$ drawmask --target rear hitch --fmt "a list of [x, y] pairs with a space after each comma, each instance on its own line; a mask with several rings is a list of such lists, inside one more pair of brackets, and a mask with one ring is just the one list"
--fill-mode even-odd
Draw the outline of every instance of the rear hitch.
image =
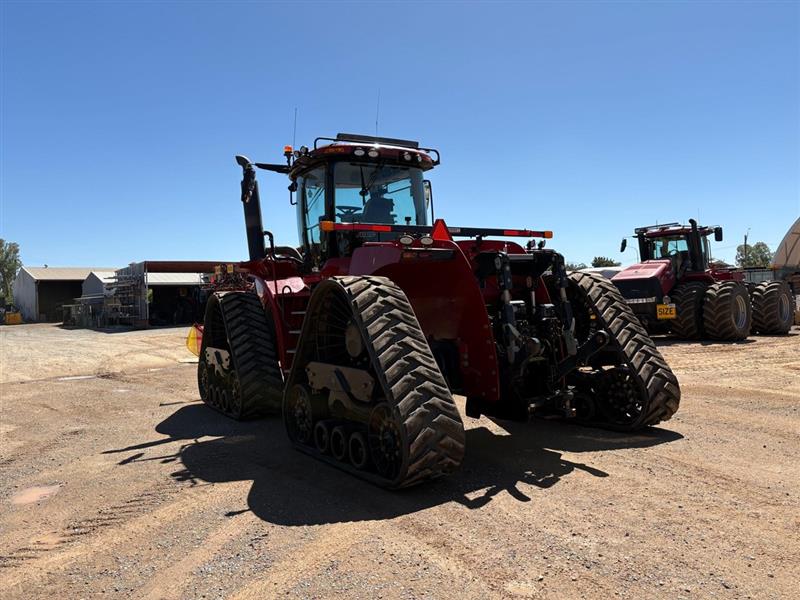
[[576, 409], [573, 405], [575, 395], [573, 391], [569, 390], [562, 390], [552, 395], [531, 402], [528, 407], [528, 413], [532, 418], [538, 409], [546, 408], [551, 414], [537, 415], [543, 418], [574, 418], [577, 413]]

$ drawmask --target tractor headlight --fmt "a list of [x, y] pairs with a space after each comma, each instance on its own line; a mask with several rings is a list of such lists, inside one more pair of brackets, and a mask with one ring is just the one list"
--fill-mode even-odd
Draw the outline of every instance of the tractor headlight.
[[378, 150], [373, 148], [369, 150], [368, 155], [371, 158], [376, 158], [380, 155], [379, 154]]
[[413, 242], [413, 237], [409, 235], [402, 235], [399, 239], [400, 243], [407, 246], [412, 244]]
[[425, 235], [420, 238], [420, 243], [424, 246], [428, 246], [432, 245], [434, 240], [428, 235]]
[[365, 154], [365, 152], [363, 148], [356, 148], [354, 151], [354, 155], [359, 157], [363, 157]]

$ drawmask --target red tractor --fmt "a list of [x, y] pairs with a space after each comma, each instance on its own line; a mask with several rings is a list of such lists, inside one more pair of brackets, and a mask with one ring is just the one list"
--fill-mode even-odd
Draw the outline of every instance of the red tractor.
[[[409, 486], [457, 469], [464, 454], [466, 433], [451, 394], [466, 395], [466, 416], [526, 420], [532, 415], [565, 418], [628, 432], [669, 419], [678, 410], [680, 391], [676, 378], [616, 288], [602, 277], [579, 273], [567, 275], [563, 255], [543, 247], [552, 232], [448, 226], [433, 217], [433, 197], [425, 173], [439, 163], [439, 152], [410, 141], [339, 133], [336, 138], [317, 138], [313, 148], [285, 149], [286, 164], [253, 163], [239, 155], [236, 162], [243, 168], [242, 195], [251, 260], [219, 269], [207, 307], [197, 372], [201, 399], [230, 417], [241, 419], [281, 412], [291, 441], [301, 451], [388, 488]], [[286, 174], [290, 180], [290, 202], [296, 206], [300, 247], [275, 246], [272, 233], [263, 231], [256, 168]], [[542, 238], [525, 246], [499, 238]]]
[[[636, 228], [634, 232], [637, 239], [640, 261], [616, 274], [612, 280], [646, 328], [652, 332], [669, 332], [686, 339], [710, 338], [720, 340], [740, 340], [755, 332], [765, 334], [787, 334], [792, 325], [794, 308], [793, 292], [786, 281], [765, 281], [756, 285], [745, 283], [745, 272], [739, 269], [714, 267], [711, 263], [708, 237], [713, 234], [716, 241], [723, 241], [722, 227], [698, 226], [694, 219], [689, 219], [689, 226], [673, 223]], [[620, 250], [624, 251], [628, 240], [623, 238]]]

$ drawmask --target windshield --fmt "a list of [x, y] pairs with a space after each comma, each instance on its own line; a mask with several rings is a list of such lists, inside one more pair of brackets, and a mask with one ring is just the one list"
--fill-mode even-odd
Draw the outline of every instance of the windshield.
[[648, 245], [650, 257], [654, 259], [665, 259], [676, 255], [681, 252], [688, 252], [689, 248], [686, 240], [684, 236], [672, 236], [670, 237], [664, 237], [648, 239]]
[[405, 167], [340, 162], [336, 164], [334, 174], [335, 194], [334, 198], [336, 223], [365, 223], [388, 224], [428, 225], [424, 195], [423, 177], [421, 169]]

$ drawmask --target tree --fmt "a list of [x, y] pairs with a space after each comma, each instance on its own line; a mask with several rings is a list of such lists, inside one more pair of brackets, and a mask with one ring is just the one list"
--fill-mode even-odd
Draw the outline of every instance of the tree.
[[745, 245], [738, 245], [735, 260], [737, 265], [741, 267], [755, 267], [764, 268], [768, 267], [771, 263], [773, 255], [766, 243], [762, 242], [758, 242], [747, 246], [747, 251], [745, 255]]
[[596, 256], [592, 261], [592, 266], [596, 268], [605, 267], [616, 267], [622, 264], [607, 257], [601, 256]]
[[22, 265], [19, 255], [19, 245], [14, 242], [7, 242], [0, 237], [0, 294], [3, 298], [3, 304], [12, 302], [12, 285], [17, 272]]
[[567, 271], [570, 272], [579, 270], [587, 268], [587, 265], [584, 263], [577, 263], [567, 262], [565, 265]]

